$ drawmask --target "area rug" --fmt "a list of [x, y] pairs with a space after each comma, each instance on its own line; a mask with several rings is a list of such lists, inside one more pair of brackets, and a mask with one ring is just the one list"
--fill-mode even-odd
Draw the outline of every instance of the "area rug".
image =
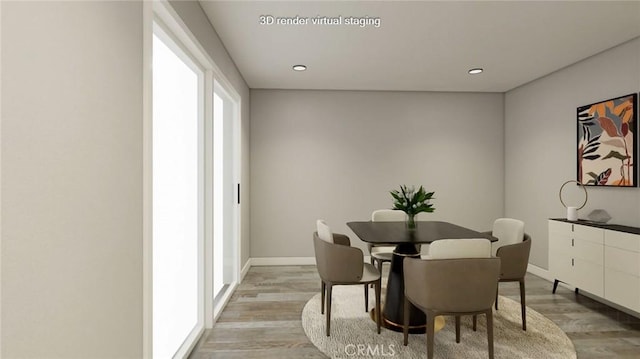
[[[426, 336], [422, 334], [410, 334], [408, 347], [403, 346], [403, 333], [381, 328], [381, 335], [377, 335], [375, 323], [364, 310], [364, 299], [362, 286], [335, 286], [333, 292], [330, 338], [326, 336], [325, 316], [320, 313], [320, 297], [319, 293], [307, 302], [302, 313], [302, 325], [307, 336], [320, 351], [332, 358], [426, 358]], [[499, 296], [499, 310], [494, 311], [494, 342], [495, 358], [538, 358], [543, 359], [556, 358], [561, 359], [576, 358], [575, 346], [562, 330], [550, 320], [527, 307], [527, 331], [521, 330], [520, 304], [510, 299]], [[446, 317], [446, 326], [435, 334], [434, 358], [488, 358], [485, 315], [479, 315], [477, 332], [472, 331], [471, 316], [464, 316], [461, 320], [461, 343], [455, 343], [454, 317]]]

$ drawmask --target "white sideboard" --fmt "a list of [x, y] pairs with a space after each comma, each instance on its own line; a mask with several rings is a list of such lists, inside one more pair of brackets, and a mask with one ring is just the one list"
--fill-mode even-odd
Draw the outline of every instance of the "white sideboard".
[[549, 271], [555, 279], [553, 290], [554, 294], [559, 282], [564, 282], [575, 287], [576, 292], [580, 289], [636, 312], [640, 312], [640, 228], [615, 225], [598, 224], [584, 221], [571, 222], [564, 219], [550, 219], [548, 223], [549, 239]]

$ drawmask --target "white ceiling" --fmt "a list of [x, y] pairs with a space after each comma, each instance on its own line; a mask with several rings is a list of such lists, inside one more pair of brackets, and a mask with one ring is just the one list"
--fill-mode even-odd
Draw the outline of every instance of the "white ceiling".
[[[203, 8], [250, 88], [440, 91], [504, 92], [634, 38], [640, 36], [640, 1], [615, 2], [609, 1], [578, 1], [558, 2], [536, 1], [442, 1], [438, 2], [360, 1], [288, 1], [282, 2], [260, 1], [202, 1]], [[263, 25], [259, 23], [261, 14], [276, 17], [306, 17], [310, 20], [316, 16], [342, 17], [343, 25]], [[381, 18], [381, 27], [345, 25], [347, 16]], [[294, 64], [305, 64], [309, 69], [304, 72], [295, 72], [291, 69]], [[466, 71], [474, 67], [484, 67], [484, 73], [472, 76]]]

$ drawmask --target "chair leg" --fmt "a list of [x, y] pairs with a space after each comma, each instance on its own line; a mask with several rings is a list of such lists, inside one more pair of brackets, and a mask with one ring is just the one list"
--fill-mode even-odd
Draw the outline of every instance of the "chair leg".
[[455, 325], [456, 339], [456, 343], [460, 343], [460, 317], [461, 316], [457, 315], [455, 317]]
[[[374, 265], [372, 266], [376, 267], [376, 263], [375, 259], [371, 253], [370, 254], [370, 261], [371, 265]], [[371, 287], [374, 287], [374, 283], [370, 283]]]
[[[382, 263], [380, 260], [373, 257], [371, 257], [371, 264], [380, 271], [381, 274], [382, 272]], [[374, 283], [371, 283], [370, 286], [373, 287], [374, 287]]]
[[382, 312], [381, 303], [381, 279], [379, 279], [375, 284], [375, 306], [376, 304], [375, 310], [377, 329], [378, 334], [382, 333], [381, 332], [381, 310]]
[[526, 304], [525, 289], [525, 285], [524, 278], [519, 281], [520, 285], [521, 308], [522, 322], [522, 327], [525, 332], [526, 330]]
[[499, 287], [499, 283], [498, 281], [498, 286], [496, 288], [495, 305], [495, 309], [498, 310], [498, 293]]
[[321, 314], [324, 314], [325, 308], [325, 301], [326, 285], [324, 281], [322, 281], [321, 284]]
[[408, 337], [409, 319], [410, 321], [409, 314], [409, 301], [407, 297], [405, 295], [403, 306], [403, 333], [404, 343], [403, 341], [404, 346], [408, 346]]
[[490, 309], [486, 312], [487, 322], [487, 332], [488, 346], [489, 358], [492, 359], [494, 358], [494, 353], [493, 332], [493, 319], [492, 310]]
[[330, 322], [331, 312], [332, 292], [332, 285], [333, 284], [329, 283], [327, 289], [326, 308], [327, 306], [326, 325], [326, 335], [330, 337]]
[[369, 295], [368, 287], [369, 289], [369, 285], [368, 283], [364, 285], [364, 289], [365, 307], [365, 312], [368, 312], [368, 301]]
[[474, 332], [477, 331], [477, 315], [473, 315], [472, 318], [472, 328]]
[[435, 327], [434, 329], [435, 323], [435, 313], [431, 312], [427, 312], [429, 313], [426, 313], [427, 319], [426, 333], [427, 339], [427, 357], [428, 359], [432, 359], [433, 357], [434, 335]]

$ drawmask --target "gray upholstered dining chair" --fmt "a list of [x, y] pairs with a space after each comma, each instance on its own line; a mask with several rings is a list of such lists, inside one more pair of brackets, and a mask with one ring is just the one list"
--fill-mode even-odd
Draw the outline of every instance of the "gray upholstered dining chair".
[[490, 232], [486, 232], [499, 239], [498, 241], [492, 243], [492, 255], [496, 257], [497, 249], [503, 246], [517, 243], [522, 241], [524, 234], [524, 222], [513, 218], [499, 218], [494, 221], [492, 231]]
[[[492, 243], [492, 249], [493, 255], [501, 258], [501, 269], [500, 282], [519, 282], [522, 323], [522, 327], [526, 332], [526, 309], [525, 278], [529, 259], [531, 244], [531, 237], [524, 232], [524, 222], [516, 219], [508, 218], [499, 218], [494, 222], [492, 231], [484, 232], [498, 238], [497, 242]], [[498, 289], [496, 292], [495, 309], [498, 310]], [[476, 330], [476, 318], [474, 315], [473, 320], [473, 330]]]
[[[446, 239], [433, 242], [428, 255], [421, 257], [425, 259], [443, 259], [466, 258], [491, 258], [492, 244], [488, 239], [480, 238], [472, 238], [470, 239]], [[456, 342], [460, 342], [460, 316], [456, 316]], [[473, 330], [476, 331], [477, 323], [477, 316], [473, 314]]]
[[404, 345], [408, 344], [409, 303], [413, 303], [416, 307], [425, 313], [427, 318], [426, 336], [427, 340], [427, 358], [433, 358], [434, 332], [435, 317], [439, 315], [456, 315], [456, 341], [459, 342], [459, 315], [485, 314], [487, 318], [487, 334], [489, 358], [494, 358], [493, 333], [493, 320], [492, 305], [495, 298], [500, 266], [500, 259], [494, 257], [484, 258], [425, 259], [415, 258], [404, 258], [405, 297], [404, 306]]
[[368, 312], [368, 284], [374, 284], [376, 309], [375, 314], [378, 335], [380, 334], [381, 316], [380, 294], [381, 290], [381, 273], [372, 265], [364, 262], [363, 253], [359, 248], [351, 247], [348, 236], [341, 234], [332, 234], [326, 223], [318, 221], [318, 231], [314, 232], [313, 239], [315, 255], [318, 272], [321, 278], [321, 313], [325, 314], [325, 299], [326, 301], [326, 335], [330, 336], [331, 309], [332, 299], [332, 288], [336, 285], [364, 285], [365, 311]]
[[[527, 271], [528, 264], [531, 246], [531, 237], [525, 233], [523, 241], [513, 244], [503, 246], [498, 248], [496, 256], [501, 259], [501, 266], [499, 282], [519, 282], [522, 323], [522, 329], [526, 331], [526, 309], [525, 286], [525, 278]], [[496, 293], [495, 309], [498, 310], [498, 287]]]
[[[368, 247], [371, 258], [371, 264], [377, 267], [380, 272], [382, 272], [382, 266], [384, 262], [391, 262], [393, 254], [394, 246], [389, 246], [373, 245], [368, 242]], [[408, 217], [406, 213], [402, 210], [384, 209], [373, 211], [371, 218], [372, 222], [406, 221]]]

